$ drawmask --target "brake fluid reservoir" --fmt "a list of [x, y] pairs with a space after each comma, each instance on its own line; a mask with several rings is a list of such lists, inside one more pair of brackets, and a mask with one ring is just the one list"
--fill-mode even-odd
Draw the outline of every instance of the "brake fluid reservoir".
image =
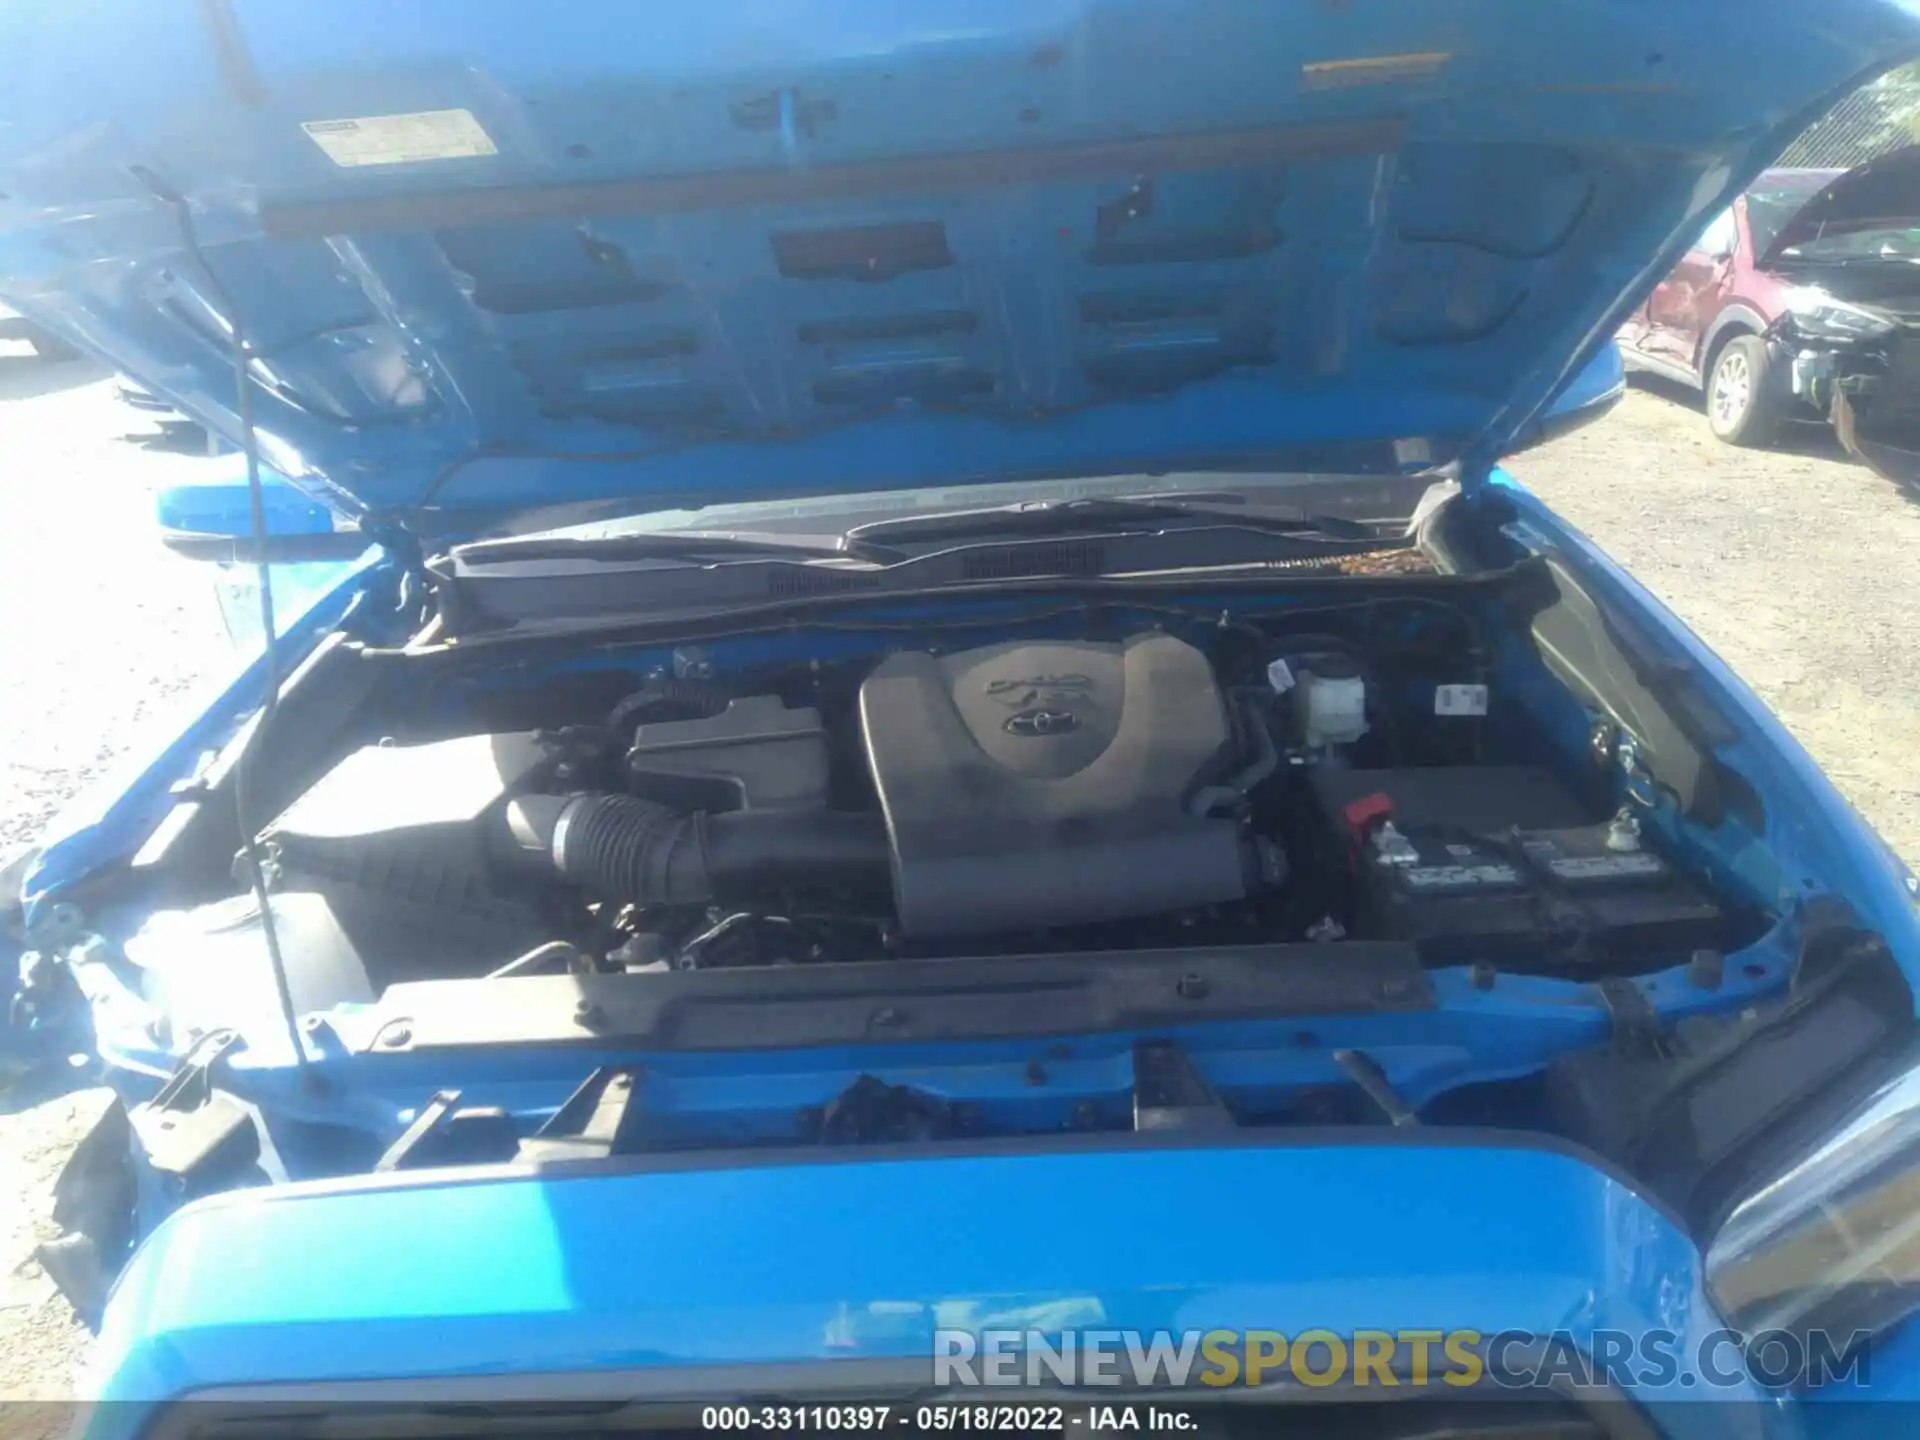
[[1357, 662], [1342, 655], [1317, 656], [1302, 666], [1297, 677], [1294, 706], [1303, 744], [1309, 748], [1354, 742], [1368, 731], [1365, 715], [1365, 685]]

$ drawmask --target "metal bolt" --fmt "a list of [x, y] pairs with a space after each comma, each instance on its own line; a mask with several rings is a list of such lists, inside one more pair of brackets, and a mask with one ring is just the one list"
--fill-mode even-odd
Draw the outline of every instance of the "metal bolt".
[[1181, 998], [1189, 1000], [1205, 999], [1210, 992], [1210, 986], [1206, 977], [1198, 972], [1189, 972], [1181, 977], [1176, 986], [1176, 992]]
[[1474, 962], [1470, 968], [1469, 974], [1470, 982], [1474, 989], [1488, 992], [1494, 988], [1498, 972], [1493, 964], [1484, 960]]
[[1688, 968], [1688, 980], [1694, 988], [1705, 990], [1717, 990], [1721, 986], [1724, 975], [1724, 955], [1718, 951], [1707, 947], [1692, 952]]
[[1599, 720], [1593, 724], [1590, 734], [1590, 746], [1595, 759], [1604, 763], [1611, 755], [1614, 747], [1615, 735], [1614, 727], [1609, 721]]
[[1639, 822], [1630, 809], [1624, 806], [1611, 818], [1605, 842], [1607, 848], [1611, 851], [1622, 853], [1632, 853], [1641, 849], [1641, 836]]
[[1396, 1000], [1407, 998], [1412, 992], [1412, 986], [1407, 978], [1396, 976], [1383, 980], [1378, 989], [1383, 999]]
[[895, 1007], [881, 1007], [872, 1014], [871, 1021], [873, 1026], [881, 1028], [889, 1028], [899, 1025], [902, 1021], [902, 1015]]
[[392, 1027], [381, 1036], [380, 1043], [388, 1048], [397, 1048], [409, 1044], [414, 1034], [407, 1025], [402, 1024]]
[[605, 1013], [599, 1005], [591, 1000], [582, 998], [575, 1006], [575, 1020], [580, 1025], [590, 1027], [600, 1024], [605, 1018]]

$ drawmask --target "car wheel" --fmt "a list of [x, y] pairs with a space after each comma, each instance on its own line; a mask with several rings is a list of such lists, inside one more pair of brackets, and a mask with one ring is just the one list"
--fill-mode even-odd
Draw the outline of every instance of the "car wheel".
[[1759, 446], [1770, 440], [1779, 420], [1780, 403], [1772, 372], [1772, 360], [1765, 339], [1745, 334], [1729, 341], [1717, 355], [1706, 388], [1706, 407], [1709, 426], [1715, 436], [1726, 443], [1743, 446]]

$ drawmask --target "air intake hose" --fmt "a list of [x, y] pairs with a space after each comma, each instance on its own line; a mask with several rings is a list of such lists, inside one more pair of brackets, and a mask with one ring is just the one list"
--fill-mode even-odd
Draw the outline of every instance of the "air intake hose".
[[853, 888], [879, 893], [888, 883], [888, 844], [882, 817], [855, 813], [754, 811], [682, 813], [652, 802], [618, 794], [586, 793], [567, 796], [530, 795], [514, 799], [505, 807], [494, 840], [496, 851], [512, 867], [559, 875], [607, 899], [638, 904], [700, 904], [732, 901], [783, 889]]
[[679, 720], [717, 717], [728, 708], [728, 696], [713, 684], [685, 678], [661, 677], [650, 681], [640, 689], [622, 699], [607, 718], [606, 727], [624, 741], [631, 742], [636, 722], [647, 720]]

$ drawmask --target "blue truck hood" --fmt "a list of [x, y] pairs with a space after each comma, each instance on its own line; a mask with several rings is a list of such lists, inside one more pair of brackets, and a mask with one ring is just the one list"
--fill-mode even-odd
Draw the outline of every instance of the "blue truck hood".
[[346, 512], [449, 535], [501, 527], [539, 507], [594, 504], [635, 509], [1048, 474], [1274, 464], [1309, 451], [1322, 469], [1489, 462], [1521, 436], [1694, 232], [1841, 89], [1919, 47], [1914, 0], [1502, 0], [1260, 6], [1221, 0], [715, 0], [692, 6], [573, 5], [532, 16], [519, 0], [431, 4], [106, 0], [90, 6], [12, 5], [0, 14], [0, 298], [71, 337], [222, 434], [236, 434], [236, 328], [265, 460]]
[[819, 1155], [783, 1163], [688, 1156], [620, 1172], [444, 1172], [232, 1193], [182, 1209], [154, 1234], [121, 1277], [101, 1340], [102, 1389], [116, 1428], [137, 1429], [139, 1403], [271, 1384], [298, 1388], [396, 1380], [395, 1395], [423, 1399], [421, 1376], [494, 1382], [480, 1392], [506, 1398], [564, 1378], [575, 1393], [659, 1393], [668, 1377], [744, 1395], [766, 1390], [735, 1367], [787, 1367], [785, 1387], [802, 1388], [791, 1367], [853, 1361], [910, 1361], [925, 1384], [939, 1329], [1068, 1331], [1387, 1330], [1564, 1332], [1581, 1345], [1598, 1329], [1669, 1331], [1686, 1352], [1722, 1323], [1704, 1294], [1698, 1252], [1666, 1214], [1579, 1155], [1459, 1131], [1447, 1139], [1331, 1137], [1111, 1147], [1062, 1139], [965, 1152]]

